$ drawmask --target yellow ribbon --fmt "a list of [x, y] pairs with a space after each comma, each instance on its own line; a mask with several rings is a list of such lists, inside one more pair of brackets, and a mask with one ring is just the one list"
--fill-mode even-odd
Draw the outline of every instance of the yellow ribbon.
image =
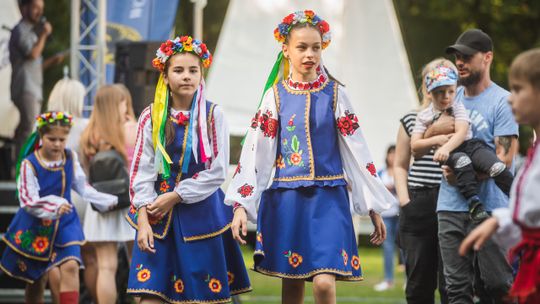
[[167, 153], [162, 141], [164, 137], [164, 127], [166, 122], [167, 116], [167, 86], [163, 79], [163, 74], [161, 74], [157, 83], [156, 88], [154, 101], [151, 113], [152, 123], [152, 138], [155, 152], [159, 151], [167, 163], [172, 164], [172, 161]]

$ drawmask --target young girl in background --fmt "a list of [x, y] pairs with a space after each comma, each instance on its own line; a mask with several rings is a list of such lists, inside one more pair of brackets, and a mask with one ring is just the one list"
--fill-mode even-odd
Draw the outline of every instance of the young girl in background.
[[[315, 303], [336, 303], [335, 280], [356, 281], [362, 280], [360, 262], [352, 220], [351, 209], [360, 214], [369, 214], [375, 227], [370, 241], [379, 245], [385, 238], [385, 228], [379, 213], [389, 208], [393, 197], [380, 180], [359, 127], [359, 121], [342, 85], [327, 73], [321, 59], [321, 52], [330, 42], [330, 26], [311, 10], [294, 12], [285, 17], [273, 33], [282, 46], [282, 50], [268, 80], [262, 101], [248, 131], [235, 175], [228, 189], [225, 201], [235, 207], [232, 230], [235, 238], [243, 244], [247, 231], [247, 219], [257, 222], [257, 232], [254, 270], [263, 274], [282, 278], [282, 303], [303, 303], [305, 280], [313, 281]], [[283, 79], [278, 79], [278, 71], [284, 62]], [[347, 185], [352, 188], [351, 202], [348, 195]], [[274, 167], [273, 183], [267, 187]]]
[[81, 266], [80, 247], [85, 241], [80, 223], [71, 203], [71, 188], [86, 200], [105, 210], [117, 203], [117, 197], [98, 192], [86, 183], [86, 177], [78, 161], [77, 154], [64, 148], [72, 123], [72, 117], [68, 113], [52, 111], [39, 115], [36, 122], [37, 133], [33, 133], [21, 150], [21, 157], [26, 158], [17, 166], [21, 168], [17, 178], [19, 199], [21, 207], [15, 216], [3, 238], [7, 245], [0, 263], [0, 268], [7, 274], [28, 283], [26, 290], [26, 303], [43, 303], [42, 296], [46, 281], [45, 273], [53, 268], [60, 268], [60, 303], [78, 303], [79, 281], [79, 264]]
[[[134, 233], [124, 217], [128, 209], [128, 207], [104, 213], [100, 213], [89, 208], [86, 211], [84, 223], [84, 233], [90, 244], [95, 248], [97, 264], [97, 274], [95, 284], [97, 298], [99, 303], [105, 303], [115, 304], [117, 296], [116, 282], [115, 278], [118, 262], [118, 243], [126, 243], [129, 261], [133, 245]], [[129, 112], [126, 93], [117, 85], [108, 85], [100, 87], [96, 94], [92, 113], [87, 127], [81, 137], [81, 150], [85, 166], [88, 166], [93, 157], [99, 152], [115, 149], [124, 159], [125, 170], [128, 171], [128, 156], [126, 152], [128, 145], [125, 139], [125, 126], [128, 121]]]
[[128, 293], [141, 297], [141, 303], [160, 303], [164, 301], [178, 303], [229, 303], [232, 295], [250, 291], [250, 284], [239, 247], [233, 239], [229, 229], [232, 218], [232, 208], [223, 204], [224, 193], [219, 188], [226, 178], [229, 161], [229, 139], [228, 128], [220, 107], [206, 100], [203, 67], [208, 69], [212, 58], [205, 44], [186, 35], [164, 42], [157, 51], [153, 64], [162, 73], [157, 85], [154, 104], [143, 111], [140, 117], [134, 160], [131, 169], [131, 190], [132, 207], [128, 214], [129, 221], [137, 230], [137, 240], [138, 246], [134, 248], [128, 286]]

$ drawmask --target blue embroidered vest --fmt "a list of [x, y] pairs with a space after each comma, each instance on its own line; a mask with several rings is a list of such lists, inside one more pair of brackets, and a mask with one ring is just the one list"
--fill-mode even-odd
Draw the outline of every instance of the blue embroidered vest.
[[[63, 215], [60, 219], [52, 220], [48, 220], [37, 218], [21, 208], [19, 209], [7, 230], [4, 239], [11, 248], [18, 253], [29, 258], [42, 261], [48, 261], [52, 256], [53, 245], [61, 245], [66, 246], [68, 242], [72, 240], [71, 234], [67, 239], [63, 234], [57, 234], [59, 226], [75, 221], [72, 217], [77, 217], [76, 212], [74, 210], [70, 213]], [[73, 158], [70, 150], [65, 150], [65, 160], [61, 166], [53, 168], [48, 168], [39, 157], [36, 151], [27, 157], [24, 161], [29, 162], [37, 178], [39, 186], [39, 196], [42, 197], [49, 195], [54, 195], [63, 197], [71, 203], [71, 186], [74, 173]], [[77, 242], [83, 240], [82, 233], [76, 237]], [[75, 222], [79, 223], [78, 217]], [[25, 178], [21, 174], [20, 178]], [[19, 191], [24, 191], [24, 189], [19, 189]]]
[[334, 114], [337, 101], [337, 88], [338, 84], [334, 81], [329, 80], [319, 88], [307, 91], [291, 90], [284, 81], [279, 82], [273, 87], [276, 98], [276, 104], [279, 115], [279, 122], [278, 145], [276, 159], [276, 170], [271, 188], [291, 188], [315, 186], [328, 186], [347, 185], [344, 178], [342, 162], [339, 151], [336, 124]]
[[[179, 203], [166, 215], [161, 219], [153, 219], [149, 218], [155, 237], [162, 239], [166, 237], [171, 226], [173, 218], [176, 218], [181, 227], [184, 241], [193, 241], [213, 237], [222, 233], [228, 229], [232, 220], [232, 207], [228, 206], [223, 203], [224, 199], [224, 194], [222, 190], [218, 188], [211, 196], [199, 202], [191, 204], [187, 204]], [[183, 161], [185, 148], [186, 150], [188, 126], [185, 125], [174, 124], [175, 130], [175, 139], [171, 144], [167, 145], [166, 149], [173, 163], [171, 166], [171, 175], [168, 179], [164, 179], [162, 175], [158, 175], [157, 180], [154, 185], [155, 190], [158, 195], [168, 192], [174, 191], [175, 186], [181, 181], [188, 178], [196, 178], [199, 172], [206, 169], [206, 164], [201, 161], [200, 153], [197, 163], [192, 152], [192, 154], [187, 174], [182, 174], [182, 170], [181, 165]], [[215, 105], [207, 101], [207, 107], [208, 127], [211, 131], [213, 112]], [[131, 207], [128, 216], [128, 220], [133, 227], [137, 228], [137, 212]]]

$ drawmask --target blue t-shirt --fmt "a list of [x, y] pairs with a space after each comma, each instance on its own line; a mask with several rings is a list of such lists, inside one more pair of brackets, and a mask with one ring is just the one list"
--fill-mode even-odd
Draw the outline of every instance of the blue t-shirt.
[[[509, 92], [492, 82], [490, 86], [477, 96], [471, 97], [464, 96], [464, 87], [458, 87], [455, 100], [461, 101], [467, 110], [470, 118], [473, 137], [482, 140], [495, 151], [495, 137], [501, 136], [518, 135], [518, 126], [512, 114], [508, 101]], [[441, 184], [438, 200], [437, 211], [443, 211], [468, 212], [468, 204], [466, 200], [460, 193], [457, 187], [450, 186], [443, 177]], [[498, 188], [493, 179], [491, 178], [479, 183], [479, 197], [487, 211], [491, 211], [497, 208], [508, 206], [508, 197]]]

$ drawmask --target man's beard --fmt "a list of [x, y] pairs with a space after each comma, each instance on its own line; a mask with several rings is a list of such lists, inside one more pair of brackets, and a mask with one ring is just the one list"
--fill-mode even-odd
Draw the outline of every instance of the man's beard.
[[462, 86], [467, 87], [474, 85], [475, 85], [480, 82], [481, 78], [481, 72], [479, 71], [470, 71], [470, 72], [469, 76], [465, 77], [460, 77], [458, 80], [458, 85]]

